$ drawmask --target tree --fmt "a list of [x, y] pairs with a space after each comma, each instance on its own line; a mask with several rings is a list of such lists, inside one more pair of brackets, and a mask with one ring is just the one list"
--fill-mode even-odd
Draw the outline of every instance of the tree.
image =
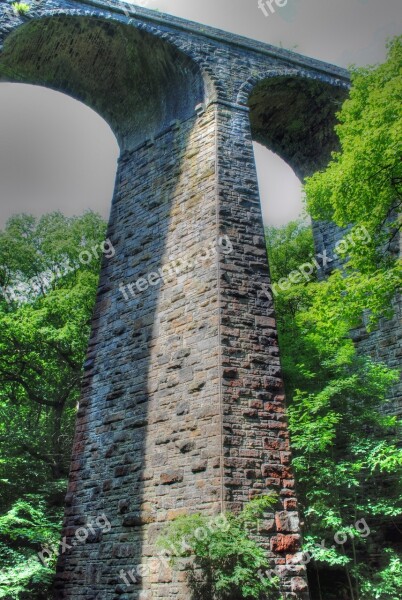
[[277, 600], [281, 594], [278, 588], [279, 580], [274, 571], [270, 571], [266, 550], [255, 539], [259, 522], [277, 506], [278, 498], [273, 494], [256, 498], [248, 502], [238, 516], [228, 512], [214, 517], [197, 514], [180, 516], [166, 526], [158, 540], [158, 545], [171, 560], [173, 566], [178, 559], [192, 558], [184, 563], [192, 600], [212, 599], [217, 600], [258, 600], [262, 598], [269, 600]]
[[[40, 590], [49, 577], [49, 571], [31, 560], [32, 572], [20, 568], [47, 535], [52, 541], [60, 528], [72, 443], [76, 408], [79, 400], [81, 373], [87, 344], [102, 255], [111, 256], [115, 253], [109, 241], [105, 241], [106, 224], [97, 214], [89, 212], [80, 217], [68, 218], [56, 212], [38, 219], [25, 215], [14, 216], [0, 235], [0, 280], [3, 292], [0, 310], [0, 515], [0, 560], [6, 568], [5, 590], [10, 589], [11, 579], [16, 585], [15, 598], [20, 598], [23, 590], [36, 597], [31, 578], [37, 578]], [[38, 536], [37, 525], [39, 513], [43, 515], [43, 535]]]
[[[367, 235], [353, 237], [354, 244], [340, 244], [336, 250], [343, 258], [342, 268], [334, 270], [326, 280], [300, 283], [280, 292], [275, 305], [281, 314], [278, 323], [288, 397], [291, 437], [300, 496], [306, 524], [305, 549], [312, 559], [309, 568], [314, 597], [327, 600], [344, 596], [350, 600], [397, 600], [402, 566], [400, 548], [395, 542], [402, 527], [402, 452], [398, 435], [399, 420], [384, 413], [390, 388], [398, 375], [387, 366], [357, 354], [349, 332], [361, 323], [364, 314], [368, 330], [374, 328], [381, 317], [389, 314], [401, 280], [401, 264], [394, 247], [399, 234], [400, 184], [402, 180], [402, 114], [400, 101], [402, 96], [402, 38], [397, 38], [390, 44], [388, 60], [384, 65], [352, 71], [352, 93], [340, 112], [337, 130], [342, 146], [327, 168], [306, 181], [307, 204], [313, 218], [331, 221], [344, 228], [346, 237], [363, 228]], [[270, 238], [275, 241], [282, 238], [288, 247], [298, 246], [308, 262], [305, 234], [289, 240], [289, 232], [283, 231]], [[289, 252], [283, 247], [271, 253], [271, 261], [279, 260], [279, 268], [271, 268], [274, 275], [283, 269], [283, 256]], [[367, 524], [369, 535], [361, 535], [353, 525], [363, 518]], [[335, 594], [334, 579], [338, 584]]]
[[[314, 219], [332, 221], [342, 228], [354, 224], [365, 227], [369, 235], [369, 242], [361, 243], [350, 249], [348, 263], [350, 269], [365, 276], [369, 275], [380, 284], [382, 297], [373, 303], [374, 315], [387, 303], [400, 282], [400, 261], [396, 260], [401, 224], [402, 184], [402, 112], [401, 108], [402, 82], [401, 68], [402, 60], [402, 35], [388, 44], [388, 58], [385, 63], [377, 66], [352, 70], [352, 86], [350, 97], [344, 104], [338, 116], [339, 120], [336, 131], [340, 141], [340, 151], [333, 154], [332, 160], [324, 172], [319, 172], [307, 180], [305, 188], [308, 210]], [[368, 301], [378, 296], [376, 292], [365, 288], [364, 292], [368, 294]]]

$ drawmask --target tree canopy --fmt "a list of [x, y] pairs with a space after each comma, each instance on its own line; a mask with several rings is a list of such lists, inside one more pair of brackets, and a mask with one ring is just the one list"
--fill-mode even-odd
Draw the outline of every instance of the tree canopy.
[[[55, 532], [59, 531], [71, 452], [76, 409], [79, 399], [81, 372], [90, 330], [91, 317], [97, 286], [101, 256], [109, 246], [104, 244], [106, 225], [98, 215], [89, 212], [80, 217], [68, 218], [59, 213], [46, 215], [39, 219], [26, 215], [12, 217], [0, 235], [0, 275], [3, 292], [0, 309], [0, 515], [0, 552], [4, 581], [0, 578], [0, 597], [19, 598], [18, 594], [31, 589], [32, 578], [48, 584], [49, 572], [37, 562], [28, 562], [32, 569], [26, 568], [27, 559], [40, 549], [39, 543], [56, 539]], [[12, 585], [15, 585], [15, 596], [8, 596]]]

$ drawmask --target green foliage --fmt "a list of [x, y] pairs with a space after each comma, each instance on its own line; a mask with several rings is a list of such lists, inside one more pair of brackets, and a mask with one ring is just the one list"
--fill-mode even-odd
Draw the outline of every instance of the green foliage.
[[[291, 397], [295, 389], [303, 385], [305, 380], [304, 373], [313, 369], [317, 362], [316, 351], [301, 333], [295, 319], [296, 315], [301, 314], [307, 304], [309, 289], [305, 282], [291, 286], [286, 292], [282, 291], [275, 298], [275, 305], [280, 347], [287, 350], [282, 352], [281, 359], [287, 395]], [[305, 263], [310, 261], [315, 252], [311, 225], [299, 220], [291, 222], [280, 228], [266, 227], [266, 236], [272, 285], [277, 283], [280, 279], [287, 278], [289, 274]], [[301, 367], [299, 357], [303, 357], [305, 364]], [[311, 277], [311, 281], [316, 281], [316, 273]]]
[[342, 228], [354, 223], [365, 226], [371, 237], [371, 243], [358, 245], [350, 251], [350, 267], [363, 273], [376, 272], [379, 267], [391, 269], [396, 267], [391, 254], [384, 252], [384, 248], [389, 249], [401, 224], [400, 219], [402, 172], [402, 72], [402, 36], [395, 38], [389, 45], [388, 61], [379, 66], [352, 70], [352, 88], [349, 99], [345, 102], [338, 116], [340, 122], [336, 129], [342, 149], [333, 155], [333, 159], [325, 172], [317, 173], [307, 180], [306, 191], [308, 207], [313, 218], [333, 221]]
[[290, 222], [282, 227], [277, 228], [270, 226], [265, 229], [266, 234], [267, 248], [270, 259], [270, 272], [272, 283], [276, 283], [282, 278], [287, 278], [290, 273], [308, 260], [315, 253], [312, 230], [311, 226], [303, 221], [298, 220]]
[[257, 527], [260, 519], [277, 504], [277, 496], [269, 495], [250, 501], [239, 515], [228, 513], [215, 518], [198, 514], [179, 517], [168, 525], [158, 541], [159, 547], [171, 554], [174, 563], [180, 558], [194, 557], [187, 564], [187, 574], [193, 600], [202, 600], [206, 598], [217, 600], [247, 600], [265, 598], [279, 599], [278, 580], [257, 576], [258, 571], [269, 568], [265, 550], [254, 540], [252, 533]]
[[[98, 274], [100, 261], [100, 250], [94, 252], [93, 247], [104, 241], [106, 232], [106, 223], [97, 215], [90, 211], [79, 217], [68, 218], [57, 212], [45, 215], [39, 219], [25, 214], [13, 216], [7, 223], [5, 230], [0, 233], [0, 284], [3, 289], [4, 298], [11, 298], [20, 302], [32, 301], [53, 290], [74, 285], [77, 271]], [[80, 259], [80, 254], [84, 251], [91, 252], [92, 260], [86, 265]], [[5, 294], [11, 287], [13, 294]]]
[[[44, 272], [59, 270], [60, 275], [47, 285], [45, 281], [35, 289], [24, 289], [17, 302], [0, 302], [0, 486], [1, 494], [0, 509], [8, 506], [17, 499], [21, 489], [32, 492], [49, 480], [65, 479], [68, 471], [76, 407], [78, 399], [82, 365], [89, 335], [91, 315], [98, 281], [99, 259], [95, 259], [88, 265], [79, 264], [78, 257], [82, 250], [104, 240], [105, 223], [97, 216], [89, 212], [82, 217], [69, 219], [56, 212], [37, 221], [32, 217], [24, 215], [13, 217], [0, 237], [1, 279], [8, 288], [26, 285], [32, 286], [32, 276], [39, 282]], [[71, 270], [64, 273], [61, 267], [68, 259]]]
[[[66, 218], [58, 212], [37, 219], [26, 214], [12, 217], [0, 235], [0, 282], [6, 290], [0, 302], [0, 516], [0, 566], [4, 568], [1, 592], [5, 598], [47, 598], [47, 590], [54, 566], [45, 569], [35, 557], [43, 540], [52, 543], [59, 535], [82, 370], [88, 339], [102, 252], [98, 246], [104, 242], [106, 225], [103, 220], [93, 213], [86, 213], [82, 217]], [[82, 251], [91, 252], [92, 260], [86, 265], [79, 259]], [[15, 290], [10, 302], [9, 289]]]
[[[353, 294], [354, 273], [350, 270], [346, 274], [335, 271], [328, 280], [293, 285], [291, 289], [281, 292], [275, 301], [278, 317], [279, 336], [289, 405], [288, 410], [294, 456], [293, 464], [297, 474], [299, 498], [303, 509], [306, 526], [305, 551], [311, 553], [321, 570], [328, 568], [345, 569], [347, 576], [359, 581], [359, 568], [365, 564], [372, 543], [370, 538], [359, 537], [355, 531], [346, 545], [330, 546], [336, 533], [350, 532], [354, 522], [363, 517], [371, 522], [375, 536], [402, 513], [402, 452], [396, 435], [397, 419], [380, 411], [386, 404], [390, 386], [397, 379], [397, 374], [382, 364], [357, 355], [349, 333], [352, 326], [360, 323], [356, 316], [365, 310], [365, 302]], [[278, 278], [286, 276], [282, 258], [290, 253], [301, 237], [297, 259], [301, 264], [309, 260], [311, 248], [306, 242], [305, 224], [300, 223], [299, 227], [283, 228], [270, 238], [268, 245], [271, 263], [279, 258], [280, 269], [273, 270]], [[298, 266], [288, 260], [290, 270]], [[316, 549], [326, 539], [327, 546]], [[379, 313], [386, 308], [379, 304]], [[346, 289], [350, 290], [348, 295], [341, 293]], [[280, 240], [280, 249], [274, 246]]]
[[401, 557], [396, 554], [393, 550], [388, 548], [383, 551], [388, 560], [386, 565], [383, 569], [372, 572], [368, 572], [367, 568], [361, 569], [360, 578], [362, 582], [361, 588], [364, 595], [364, 600], [400, 600], [402, 587], [402, 562]]
[[46, 504], [41, 495], [33, 495], [17, 501], [7, 513], [0, 517], [0, 559], [2, 567], [0, 574], [0, 598], [20, 600], [26, 598], [50, 598], [48, 590], [52, 582], [57, 554], [55, 553], [53, 560], [45, 567], [39, 559], [38, 553], [44, 545], [57, 547], [59, 539], [62, 511], [60, 507], [55, 509]]
[[[402, 451], [398, 434], [400, 420], [388, 414], [387, 400], [398, 373], [371, 358], [357, 354], [349, 332], [364, 324], [369, 331], [375, 328], [380, 318], [391, 314], [391, 302], [400, 286], [401, 263], [392, 247], [399, 224], [396, 212], [400, 206], [401, 156], [402, 38], [397, 38], [391, 45], [387, 64], [354, 72], [351, 96], [342, 109], [338, 129], [342, 150], [335, 154], [327, 170], [307, 180], [306, 189], [308, 206], [314, 218], [334, 221], [339, 226], [364, 226], [369, 235], [350, 246], [342, 270], [334, 270], [327, 279], [294, 285], [276, 298], [280, 342], [289, 407], [289, 421], [299, 495], [306, 525], [306, 551], [312, 551], [321, 589], [327, 600], [345, 595], [349, 600], [377, 598], [381, 600], [400, 597], [400, 549], [396, 546], [392, 555], [385, 554], [387, 531], [397, 539], [402, 522]], [[298, 263], [308, 262], [311, 249], [306, 242], [306, 233], [300, 224], [277, 232], [268, 231], [268, 248], [274, 277], [286, 277], [287, 264], [293, 270], [297, 264], [286, 258], [296, 249]], [[335, 596], [332, 585], [324, 584], [328, 569], [343, 574]], [[352, 525], [362, 518], [366, 519], [370, 529], [370, 536], [357, 535]], [[332, 544], [335, 535], [348, 535], [345, 544]], [[381, 557], [373, 564], [372, 556]]]

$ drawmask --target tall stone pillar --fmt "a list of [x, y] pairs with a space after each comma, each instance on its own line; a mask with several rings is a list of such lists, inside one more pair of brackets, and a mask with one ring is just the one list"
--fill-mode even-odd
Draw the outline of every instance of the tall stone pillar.
[[[117, 253], [103, 265], [78, 419], [68, 497], [65, 531], [69, 548], [60, 559], [56, 598], [107, 600], [117, 598], [188, 599], [182, 570], [170, 570], [156, 558], [155, 541], [164, 523], [180, 515], [198, 511], [214, 515], [223, 510], [239, 510], [249, 499], [272, 490], [279, 494], [278, 511], [265, 519], [260, 535], [274, 564], [284, 571], [283, 583], [287, 598], [305, 598], [304, 567], [291, 564], [301, 542], [290, 457], [278, 347], [272, 301], [268, 297], [269, 274], [248, 114], [246, 110], [212, 102], [208, 107], [198, 106], [198, 113], [121, 156], [108, 235]], [[85, 543], [77, 543], [76, 530], [96, 521], [109, 527], [95, 526]], [[142, 564], [142, 578], [133, 583], [125, 574]]]
[[219, 268], [220, 333], [221, 373], [224, 468], [224, 501], [227, 508], [237, 510], [247, 501], [259, 495], [273, 491], [279, 495], [277, 511], [267, 517], [262, 526], [260, 540], [267, 548], [268, 553], [281, 576], [286, 598], [308, 598], [305, 571], [297, 554], [301, 545], [300, 527], [285, 410], [285, 400], [273, 303], [269, 290], [270, 280], [248, 109], [219, 105], [217, 118], [218, 140], [218, 206], [220, 234], [225, 234], [232, 240], [234, 251], [230, 256], [221, 257]]
[[[56, 596], [69, 599], [88, 598], [111, 599], [124, 592], [128, 598], [160, 598], [185, 598], [179, 573], [168, 574], [152, 558], [156, 553], [154, 542], [163, 523], [181, 514], [196, 510], [214, 513], [221, 511], [221, 414], [219, 400], [219, 366], [217, 269], [216, 156], [216, 109], [211, 108], [185, 121], [172, 124], [169, 129], [121, 156], [108, 234], [116, 251], [115, 258], [103, 264], [84, 381], [83, 396], [80, 406], [66, 513], [66, 530], [68, 541], [73, 540], [75, 528], [103, 513], [112, 525], [110, 531], [99, 531], [84, 545], [79, 544], [62, 556]], [[140, 584], [127, 586], [119, 575], [142, 563], [151, 569]]]

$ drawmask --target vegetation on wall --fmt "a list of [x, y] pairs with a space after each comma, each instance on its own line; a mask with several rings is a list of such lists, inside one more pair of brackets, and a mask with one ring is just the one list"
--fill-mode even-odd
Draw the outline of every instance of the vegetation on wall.
[[16, 14], [21, 15], [25, 15], [29, 13], [30, 9], [30, 5], [24, 2], [13, 2], [11, 5], [13, 8]]
[[258, 573], [269, 571], [270, 567], [266, 551], [255, 539], [259, 521], [272, 511], [279, 502], [276, 495], [268, 495], [251, 500], [238, 515], [228, 513], [221, 515], [217, 519], [199, 514], [181, 516], [169, 523], [158, 540], [159, 546], [171, 556], [173, 565], [178, 558], [184, 559], [189, 557], [193, 558], [184, 565], [193, 600], [213, 599], [218, 600], [258, 600], [262, 597], [267, 600], [278, 600], [280, 595], [278, 589], [279, 578], [275, 577], [258, 576]]

